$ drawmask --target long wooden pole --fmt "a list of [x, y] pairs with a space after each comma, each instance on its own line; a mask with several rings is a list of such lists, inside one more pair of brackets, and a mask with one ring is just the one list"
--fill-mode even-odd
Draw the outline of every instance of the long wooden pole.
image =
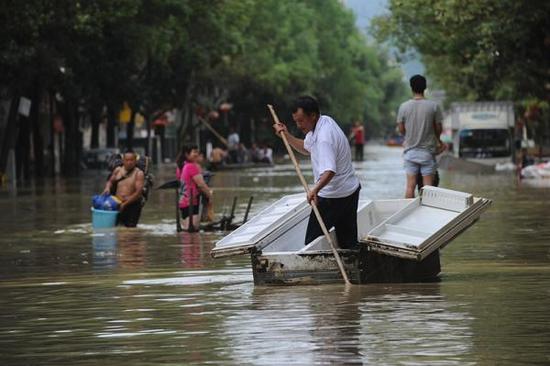
[[179, 199], [180, 199], [179, 194], [179, 186], [175, 188], [175, 200], [176, 206], [175, 204], [176, 210], [176, 228], [178, 233], [182, 231], [183, 230], [181, 224], [180, 220], [180, 216]]
[[203, 123], [226, 147], [229, 147], [228, 142], [225, 138], [218, 133], [205, 119], [201, 117], [198, 117], [199, 121]]
[[[311, 201], [310, 204], [313, 210], [323, 232], [326, 238], [329, 243], [338, 265], [340, 271], [344, 280], [347, 285], [351, 284], [348, 277], [344, 267], [343, 263], [334, 243], [328, 231], [319, 211], [317, 206], [314, 201]], [[287, 139], [286, 135], [284, 131], [280, 133], [284, 143], [290, 157], [294, 165], [297, 174], [306, 192], [309, 193], [309, 187], [302, 173], [293, 151]], [[270, 111], [275, 123], [279, 124], [281, 123], [276, 114], [274, 110], [272, 105], [268, 104], [267, 106]]]

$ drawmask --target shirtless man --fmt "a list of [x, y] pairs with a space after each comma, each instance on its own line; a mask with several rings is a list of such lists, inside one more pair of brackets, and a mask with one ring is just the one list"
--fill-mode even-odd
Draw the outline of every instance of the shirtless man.
[[214, 168], [219, 166], [223, 164], [226, 158], [227, 154], [223, 149], [219, 147], [216, 147], [211, 151], [210, 156], [210, 163]]
[[103, 194], [110, 194], [114, 186], [115, 193], [122, 201], [119, 208], [119, 214], [117, 220], [117, 224], [122, 224], [127, 227], [136, 227], [140, 217], [142, 206], [141, 201], [144, 184], [144, 175], [143, 171], [136, 167], [137, 157], [135, 153], [131, 151], [126, 151], [123, 157], [123, 166], [118, 167], [113, 170], [112, 174], [106, 184]]

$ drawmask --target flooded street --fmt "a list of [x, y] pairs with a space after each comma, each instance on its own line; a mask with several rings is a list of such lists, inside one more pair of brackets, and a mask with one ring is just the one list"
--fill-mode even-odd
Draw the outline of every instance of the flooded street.
[[[103, 188], [106, 172], [88, 171], [77, 179], [37, 182], [13, 195], [0, 190], [0, 248], [0, 344], [2, 365], [83, 365], [220, 364], [273, 365], [300, 364], [444, 365], [550, 365], [550, 189], [517, 187], [513, 174], [469, 175], [441, 170], [441, 186], [493, 199], [493, 205], [477, 223], [441, 252], [442, 272], [438, 283], [365, 285], [346, 288], [342, 285], [279, 287], [254, 287], [249, 257], [211, 258], [209, 252], [223, 232], [193, 234], [176, 232], [173, 191], [153, 191], [137, 229], [120, 228], [114, 231], [93, 232], [91, 226], [90, 199]], [[291, 164], [270, 168], [217, 172], [212, 179], [216, 214], [228, 213], [234, 196], [239, 196], [236, 221], [242, 220], [249, 195], [254, 197], [251, 216], [284, 195], [303, 191]], [[365, 162], [354, 165], [362, 182], [361, 199], [399, 198], [404, 195], [405, 178], [399, 149], [380, 146], [366, 146]], [[155, 187], [173, 178], [173, 168], [168, 166], [156, 173]], [[310, 166], [301, 162], [307, 180], [311, 181]]]

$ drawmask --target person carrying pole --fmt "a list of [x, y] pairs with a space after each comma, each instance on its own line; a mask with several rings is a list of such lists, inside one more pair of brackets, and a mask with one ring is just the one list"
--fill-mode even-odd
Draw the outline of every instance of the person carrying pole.
[[[326, 228], [335, 228], [338, 246], [343, 249], [356, 249], [358, 245], [357, 214], [358, 202], [361, 185], [352, 165], [351, 150], [346, 136], [334, 119], [326, 115], [321, 115], [319, 105], [315, 98], [308, 96], [301, 96], [294, 103], [292, 109], [292, 116], [297, 126], [306, 136], [303, 140], [288, 133], [286, 124], [276, 122], [273, 126], [276, 134], [280, 137], [284, 134], [292, 148], [302, 154], [310, 156], [314, 176], [315, 184], [307, 193], [307, 200], [317, 207]], [[305, 238], [305, 246], [318, 237], [323, 235], [323, 230], [313, 211], [310, 215]]]

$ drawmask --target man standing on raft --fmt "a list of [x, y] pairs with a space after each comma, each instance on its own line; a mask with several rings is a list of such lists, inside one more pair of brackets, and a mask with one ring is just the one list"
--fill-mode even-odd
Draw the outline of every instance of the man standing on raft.
[[[309, 203], [313, 201], [317, 206], [328, 230], [334, 226], [339, 247], [345, 249], [357, 249], [357, 212], [360, 184], [352, 165], [351, 152], [347, 137], [331, 116], [321, 115], [318, 103], [312, 96], [302, 96], [295, 101], [292, 110], [292, 116], [297, 126], [306, 136], [303, 140], [288, 133], [287, 127], [283, 123], [273, 125], [275, 132], [279, 137], [282, 131], [286, 134], [289, 144], [298, 152], [305, 155], [310, 155], [315, 184], [310, 190], [307, 197]], [[310, 215], [305, 240], [305, 246], [323, 233], [319, 223], [312, 210]]]

